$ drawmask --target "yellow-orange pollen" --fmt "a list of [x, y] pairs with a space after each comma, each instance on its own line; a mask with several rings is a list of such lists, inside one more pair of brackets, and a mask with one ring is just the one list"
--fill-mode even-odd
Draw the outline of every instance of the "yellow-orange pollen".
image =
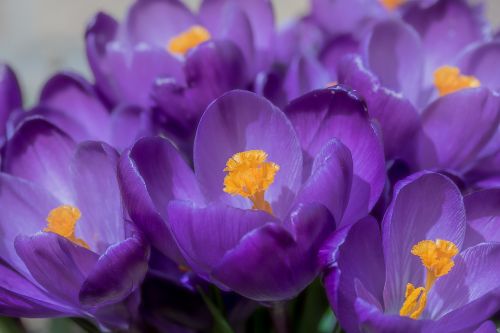
[[463, 89], [479, 87], [481, 82], [476, 78], [472, 76], [461, 75], [459, 68], [451, 66], [443, 66], [434, 71], [434, 84], [439, 93], [440, 97]]
[[414, 319], [418, 319], [421, 315], [425, 308], [428, 294], [437, 279], [449, 273], [454, 265], [453, 257], [458, 253], [458, 248], [453, 242], [445, 240], [437, 239], [436, 241], [426, 240], [421, 241], [412, 247], [411, 253], [421, 259], [422, 264], [426, 269], [426, 278], [425, 287], [415, 287], [411, 282], [406, 285], [405, 300], [400, 310], [399, 314]]
[[51, 232], [60, 235], [77, 244], [88, 249], [90, 248], [87, 243], [81, 239], [75, 236], [75, 230], [76, 222], [81, 218], [81, 213], [79, 209], [73, 206], [67, 205], [62, 205], [50, 211], [46, 219], [48, 223], [47, 227], [42, 231], [47, 232]]
[[278, 165], [272, 162], [266, 162], [268, 154], [261, 150], [250, 150], [234, 154], [227, 162], [224, 170], [227, 174], [224, 180], [224, 191], [234, 196], [237, 195], [250, 199], [253, 204], [252, 209], [262, 210], [272, 214], [272, 209], [270, 204], [264, 198], [265, 192], [274, 181], [275, 176], [279, 169]]
[[201, 26], [195, 25], [184, 31], [170, 39], [167, 46], [167, 49], [170, 53], [183, 56], [191, 49], [206, 41], [210, 40], [211, 36], [209, 32]]
[[400, 6], [405, 3], [406, 0], [379, 0], [380, 2], [386, 9], [391, 11], [394, 10]]

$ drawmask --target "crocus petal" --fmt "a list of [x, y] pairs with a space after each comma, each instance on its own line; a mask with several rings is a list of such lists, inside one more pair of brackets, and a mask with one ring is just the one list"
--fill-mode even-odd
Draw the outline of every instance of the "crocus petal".
[[500, 41], [491, 41], [493, 42], [479, 43], [478, 44], [468, 48], [460, 57], [458, 61], [458, 65], [463, 73], [474, 76], [480, 81], [481, 85], [497, 91], [500, 90], [500, 71], [497, 66], [495, 66], [500, 56]]
[[81, 211], [82, 217], [75, 227], [80, 236], [88, 244], [91, 249], [97, 253], [102, 253], [111, 245], [123, 240], [125, 236], [123, 210], [120, 191], [116, 173], [118, 154], [114, 149], [104, 143], [92, 142], [87, 142], [78, 146], [71, 162], [71, 175], [76, 197], [75, 205]]
[[192, 269], [196, 272], [207, 278], [212, 270], [221, 260], [226, 253], [237, 245], [244, 236], [253, 230], [264, 225], [269, 222], [278, 222], [274, 217], [264, 212], [256, 210], [244, 210], [219, 204], [201, 208], [195, 207], [192, 203], [185, 201], [172, 201], [168, 207], [168, 221], [170, 229], [181, 251]]
[[402, 95], [380, 85], [379, 81], [365, 66], [359, 56], [350, 55], [343, 58], [340, 63], [339, 68], [339, 82], [351, 87], [360, 93], [366, 101], [369, 114], [379, 121], [381, 127], [386, 157], [389, 159], [398, 158], [407, 158], [413, 151], [414, 140], [413, 139], [419, 127], [419, 120], [417, 111], [410, 101]]
[[425, 69], [424, 80], [427, 85], [432, 83], [433, 73], [438, 67], [445, 65], [450, 64], [456, 56], [461, 51], [469, 44], [482, 38], [485, 30], [486, 24], [481, 17], [483, 16], [480, 6], [472, 6], [463, 0], [445, 0], [436, 2], [433, 6], [426, 8], [421, 7], [416, 3], [404, 16], [405, 21], [411, 25], [419, 34], [425, 51]]
[[486, 321], [476, 330], [472, 333], [495, 333], [497, 332], [495, 323], [492, 321]]
[[141, 137], [155, 135], [155, 127], [150, 110], [135, 106], [129, 105], [121, 105], [114, 109], [111, 115], [111, 137], [109, 143], [114, 147], [120, 151], [122, 151], [129, 147]]
[[424, 275], [424, 269], [418, 257], [412, 255], [411, 250], [414, 245], [423, 240], [430, 240], [443, 239], [453, 242], [460, 249], [464, 240], [466, 224], [465, 211], [460, 191], [452, 181], [441, 174], [425, 172], [421, 172], [413, 175], [398, 183], [395, 188], [393, 200], [386, 213], [383, 220], [383, 243], [386, 266], [386, 282], [384, 290], [384, 296], [385, 312], [394, 314], [398, 312], [404, 300], [404, 293], [407, 282], [416, 285], [423, 285]]
[[12, 111], [22, 106], [22, 103], [20, 87], [14, 72], [10, 67], [6, 65], [0, 64], [0, 136], [3, 136], [5, 133], [5, 127], [8, 119]]
[[[500, 289], [500, 284], [497, 273], [500, 268], [500, 244], [496, 243], [484, 243], [467, 249], [461, 253], [454, 259], [455, 264], [449, 274], [437, 281], [435, 286], [429, 294], [427, 307], [428, 311], [428, 316], [433, 319], [441, 318], [441, 324], [445, 326], [448, 324], [452, 326], [454, 321], [459, 321], [463, 325], [477, 325], [490, 318], [498, 310], [500, 303], [498, 296]], [[496, 309], [493, 307], [476, 307], [484, 301], [488, 301], [488, 297], [496, 305]], [[469, 311], [475, 315], [465, 315], [461, 308], [468, 305], [469, 303]], [[456, 314], [453, 314], [454, 310], [462, 314], [462, 318]], [[478, 303], [474, 304], [477, 299]]]
[[303, 55], [295, 58], [288, 68], [287, 74], [284, 80], [283, 87], [287, 95], [288, 100], [294, 99], [315, 89], [321, 88], [327, 85], [331, 81], [328, 74], [325, 69], [314, 56]]
[[409, 26], [400, 21], [393, 20], [389, 20], [378, 23], [373, 29], [372, 33], [366, 43], [366, 62], [371, 71], [379, 78], [380, 82], [383, 86], [396, 92], [401, 93], [411, 101], [415, 103], [418, 99], [421, 85], [422, 70], [423, 62], [423, 55], [419, 38], [416, 32]]
[[75, 144], [68, 136], [46, 121], [42, 119], [29, 119], [21, 123], [10, 140], [6, 144], [2, 170], [8, 173], [34, 182], [47, 189], [60, 200], [68, 204], [72, 203], [72, 192], [68, 167]]
[[175, 0], [138, 0], [130, 8], [127, 15], [125, 23], [127, 34], [133, 44], [143, 42], [154, 45], [161, 48], [166, 48], [169, 40], [197, 23], [196, 18], [186, 6], [182, 2]]
[[167, 218], [167, 207], [170, 200], [191, 200], [198, 203], [203, 203], [203, 199], [192, 171], [169, 141], [161, 138], [142, 138], [133, 147], [122, 155], [119, 165], [119, 176], [125, 204], [132, 220], [142, 232], [144, 232], [154, 246], [169, 258], [182, 262], [182, 258], [166, 224]]
[[485, 242], [500, 242], [500, 189], [492, 189], [480, 191], [467, 195], [464, 200], [467, 216], [467, 227], [466, 238], [464, 244], [464, 249], [474, 245]]
[[[97, 96], [91, 85], [82, 77], [75, 73], [67, 72], [56, 74], [56, 75], [49, 79], [42, 90], [40, 98], [40, 104], [44, 106], [57, 110], [68, 116], [67, 119], [83, 127], [87, 135], [83, 137], [74, 137], [71, 130], [73, 123], [66, 126], [65, 122], [53, 122], [60, 128], [65, 131], [77, 141], [88, 140], [108, 140], [109, 126], [109, 115], [106, 109]], [[48, 120], [53, 121], [49, 116]]]
[[342, 69], [342, 66], [339, 66], [342, 58], [347, 55], [354, 53], [358, 53], [359, 49], [359, 43], [351, 34], [345, 34], [347, 35], [342, 35], [335, 38], [331, 41], [328, 44], [321, 52], [319, 56], [320, 60], [323, 65], [328, 71], [330, 75], [330, 80], [333, 81], [337, 80], [337, 75], [338, 69]]
[[496, 132], [500, 119], [500, 98], [484, 87], [483, 88], [465, 89], [455, 93], [443, 96], [427, 107], [422, 116], [422, 131], [417, 139], [417, 162], [421, 169], [437, 168], [446, 169], [452, 169], [462, 172], [469, 168], [471, 163]]
[[95, 265], [98, 259], [98, 255], [76, 244], [65, 238], [53, 233], [45, 232], [41, 232], [30, 236], [21, 235], [17, 237], [14, 244], [19, 257], [23, 260], [34, 279], [52, 295], [74, 305], [79, 305], [78, 293], [85, 278]]
[[238, 197], [233, 197], [223, 191], [224, 170], [226, 163], [230, 157], [239, 152], [256, 149], [265, 151], [268, 155], [268, 160], [278, 164], [280, 168], [273, 183], [266, 192], [266, 198], [270, 203], [276, 216], [285, 216], [296, 193], [301, 183], [302, 163], [302, 153], [294, 129], [284, 114], [267, 100], [252, 93], [244, 91], [233, 91], [223, 95], [212, 103], [201, 118], [194, 143], [194, 163], [196, 175], [203, 191], [209, 201], [221, 200], [233, 206], [244, 208], [250, 208], [250, 200]]
[[373, 218], [369, 217], [356, 223], [349, 228], [348, 232], [335, 248], [329, 247], [330, 256], [335, 256], [335, 265], [327, 268], [325, 276], [325, 286], [330, 303], [335, 312], [340, 323], [344, 329], [350, 332], [360, 332], [359, 325], [359, 320], [355, 311], [355, 302], [357, 295], [355, 288], [355, 281], [357, 280], [365, 286], [365, 288], [377, 298], [379, 303], [382, 302], [382, 295], [385, 273], [385, 267], [382, 250], [382, 244], [380, 232], [378, 224]]
[[87, 306], [100, 306], [108, 304], [116, 303], [124, 299], [140, 286], [148, 268], [149, 248], [143, 239], [137, 236], [133, 236], [108, 248], [104, 254], [100, 257], [92, 271], [88, 275], [83, 284], [79, 294], [79, 299], [81, 303]]
[[353, 174], [352, 158], [349, 149], [338, 140], [334, 139], [327, 143], [315, 158], [312, 167], [311, 175], [299, 192], [295, 200], [298, 203], [305, 203], [314, 202], [321, 203], [327, 207], [334, 217], [338, 227], [341, 223], [344, 212], [347, 206], [351, 190]]
[[324, 145], [333, 138], [337, 138], [351, 150], [353, 165], [353, 183], [348, 207], [344, 217], [347, 223], [351, 223], [366, 215], [378, 199], [385, 183], [385, 165], [383, 149], [382, 145], [374, 127], [370, 120], [364, 102], [352, 91], [342, 86], [338, 86], [327, 89], [314, 91], [293, 101], [286, 107], [285, 111], [296, 130], [304, 153], [305, 163], [303, 176], [308, 177], [311, 169], [313, 156], [317, 155]]
[[[269, 223], [248, 233], [235, 247], [224, 256], [213, 272], [213, 276], [231, 289], [244, 296], [259, 301], [275, 301], [293, 298], [311, 282], [319, 272], [318, 257], [318, 251], [323, 242], [333, 231], [335, 227], [333, 219], [329, 212], [324, 206], [316, 204], [308, 204], [297, 206], [282, 226], [273, 223]], [[249, 274], [249, 272], [261, 272], [258, 274]]]

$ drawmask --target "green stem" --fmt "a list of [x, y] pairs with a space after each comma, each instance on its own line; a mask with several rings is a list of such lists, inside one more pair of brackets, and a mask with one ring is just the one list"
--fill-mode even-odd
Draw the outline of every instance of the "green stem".
[[83, 318], [77, 317], [71, 317], [70, 319], [77, 325], [88, 333], [101, 333], [100, 329], [91, 322], [90, 321]]
[[342, 333], [342, 329], [338, 321], [337, 321], [335, 325], [333, 333]]
[[272, 319], [276, 332], [277, 333], [285, 333], [289, 332], [286, 311], [286, 303], [284, 302], [277, 302], [273, 303], [271, 311], [272, 311]]

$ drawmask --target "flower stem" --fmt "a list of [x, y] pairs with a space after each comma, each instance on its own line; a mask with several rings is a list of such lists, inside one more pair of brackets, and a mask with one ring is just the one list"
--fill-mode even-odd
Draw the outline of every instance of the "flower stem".
[[272, 319], [275, 329], [276, 333], [285, 333], [289, 332], [288, 327], [286, 311], [286, 303], [284, 302], [275, 302], [272, 306]]

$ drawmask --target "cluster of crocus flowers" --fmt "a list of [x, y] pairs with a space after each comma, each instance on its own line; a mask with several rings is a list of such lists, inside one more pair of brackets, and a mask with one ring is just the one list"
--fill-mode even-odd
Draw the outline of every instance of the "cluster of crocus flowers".
[[285, 332], [292, 321], [304, 331], [316, 331], [311, 314], [301, 322], [302, 312], [286, 318], [297, 309], [307, 313], [312, 304], [323, 304], [314, 281], [319, 279], [340, 327], [347, 333], [368, 332], [495, 332], [492, 317], [500, 311], [500, 71], [500, 41], [491, 35], [481, 14], [482, 7], [463, 0], [311, 0], [311, 12], [278, 31], [275, 26], [272, 4], [269, 0], [204, 0], [194, 13], [179, 0], [135, 0], [121, 23], [104, 13], [98, 13], [86, 29], [85, 44], [93, 81], [75, 72], [58, 72], [47, 81], [34, 108], [23, 107], [21, 90], [12, 68], [0, 66], [0, 235], [0, 315], [26, 317], [83, 317], [95, 322], [103, 330], [202, 332], [241, 328], [267, 322], [253, 317], [255, 308], [269, 308], [276, 332]]

